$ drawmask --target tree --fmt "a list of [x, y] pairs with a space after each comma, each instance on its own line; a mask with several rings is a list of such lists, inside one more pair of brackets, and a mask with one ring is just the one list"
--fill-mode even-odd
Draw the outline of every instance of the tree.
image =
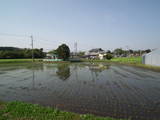
[[149, 49], [145, 50], [146, 53], [150, 53], [151, 51], [152, 50]]
[[111, 60], [113, 57], [114, 56], [110, 53], [107, 53], [105, 57], [106, 57], [107, 60]]
[[85, 52], [81, 51], [77, 53], [78, 57], [79, 55], [80, 57], [85, 55]]
[[128, 52], [131, 54], [133, 54], [135, 52], [132, 50], [130, 48]]
[[[31, 58], [32, 56], [32, 49], [25, 48], [23, 49], [11, 47], [0, 47], [0, 59], [9, 59], [24, 58]], [[45, 57], [45, 53], [44, 53], [42, 48], [40, 49], [34, 49], [34, 54], [35, 58], [44, 58]]]
[[111, 51], [109, 50], [108, 49], [106, 53], [110, 53], [111, 55]]
[[51, 54], [56, 54], [57, 56], [57, 50], [52, 50], [47, 53]]
[[70, 50], [68, 46], [65, 44], [63, 44], [59, 46], [56, 51], [58, 56], [58, 58], [65, 60], [67, 60], [70, 56]]
[[125, 51], [120, 48], [118, 48], [114, 50], [114, 54], [118, 55], [122, 55], [124, 52]]

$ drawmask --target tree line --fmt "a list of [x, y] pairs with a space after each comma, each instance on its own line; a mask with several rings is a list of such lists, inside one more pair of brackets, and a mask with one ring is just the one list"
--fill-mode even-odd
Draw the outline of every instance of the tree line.
[[[0, 47], [0, 59], [16, 59], [20, 58], [18, 59], [24, 58], [28, 59], [26, 58], [32, 58], [32, 49], [24, 48], [25, 49], [13, 47]], [[46, 55], [45, 51], [44, 53], [42, 47], [41, 49], [33, 49], [35, 59], [36, 58], [44, 58]]]

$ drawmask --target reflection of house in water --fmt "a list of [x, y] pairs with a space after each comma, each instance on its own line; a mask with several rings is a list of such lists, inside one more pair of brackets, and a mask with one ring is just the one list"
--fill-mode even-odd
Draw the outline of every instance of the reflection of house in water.
[[100, 64], [96, 64], [88, 65], [88, 67], [91, 72], [92, 76], [92, 80], [94, 81], [98, 79], [97, 77], [98, 77], [100, 73], [107, 69], [109, 69], [109, 66], [102, 64], [98, 63]]
[[91, 71], [96, 72], [101, 72], [109, 68], [110, 67], [102, 64], [94, 64], [89, 66], [88, 66]]

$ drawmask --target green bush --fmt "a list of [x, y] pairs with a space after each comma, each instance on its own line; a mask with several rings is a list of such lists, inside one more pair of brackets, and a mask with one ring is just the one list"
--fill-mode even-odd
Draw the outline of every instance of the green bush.
[[106, 53], [108, 54], [104, 57], [108, 60], [111, 60], [113, 57], [114, 56], [110, 53]]

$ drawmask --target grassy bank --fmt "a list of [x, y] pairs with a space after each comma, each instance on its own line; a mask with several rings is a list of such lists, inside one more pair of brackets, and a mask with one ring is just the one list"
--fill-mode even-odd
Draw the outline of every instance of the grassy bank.
[[114, 58], [110, 60], [81, 60], [84, 62], [104, 62], [118, 64], [128, 65], [129, 66], [142, 68], [146, 69], [150, 69], [151, 70], [160, 72], [160, 67], [148, 65], [142, 64], [142, 58], [140, 57], [131, 57], [129, 58], [125, 57], [123, 58]]
[[125, 63], [140, 64], [142, 64], [142, 58], [140, 57], [133, 57], [127, 58], [129, 57], [124, 57], [122, 58], [115, 58], [111, 59], [112, 62], [116, 62]]
[[[23, 63], [32, 62], [32, 59], [0, 59], [0, 63]], [[40, 61], [42, 59], [35, 59], [35, 61]]]
[[122, 64], [131, 66], [136, 67], [148, 69], [155, 71], [156, 71], [160, 72], [160, 67], [148, 65], [142, 64], [142, 58], [140, 57], [133, 57], [129, 58], [115, 58], [111, 60], [113, 62]]
[[32, 104], [21, 102], [10, 102], [8, 103], [0, 103], [0, 120], [121, 120], [123, 119], [119, 119], [98, 117], [91, 115], [82, 115], [74, 113], [61, 111], [59, 110], [47, 107], [43, 107], [38, 105]]
[[93, 59], [95, 60], [82, 59], [83, 62], [109, 62], [122, 63], [136, 63], [141, 64], [142, 62], [141, 63], [142, 59], [141, 57], [133, 57], [129, 58], [125, 57], [123, 58], [114, 58], [110, 60], [105, 60], [107, 59], [101, 60], [97, 60]]

